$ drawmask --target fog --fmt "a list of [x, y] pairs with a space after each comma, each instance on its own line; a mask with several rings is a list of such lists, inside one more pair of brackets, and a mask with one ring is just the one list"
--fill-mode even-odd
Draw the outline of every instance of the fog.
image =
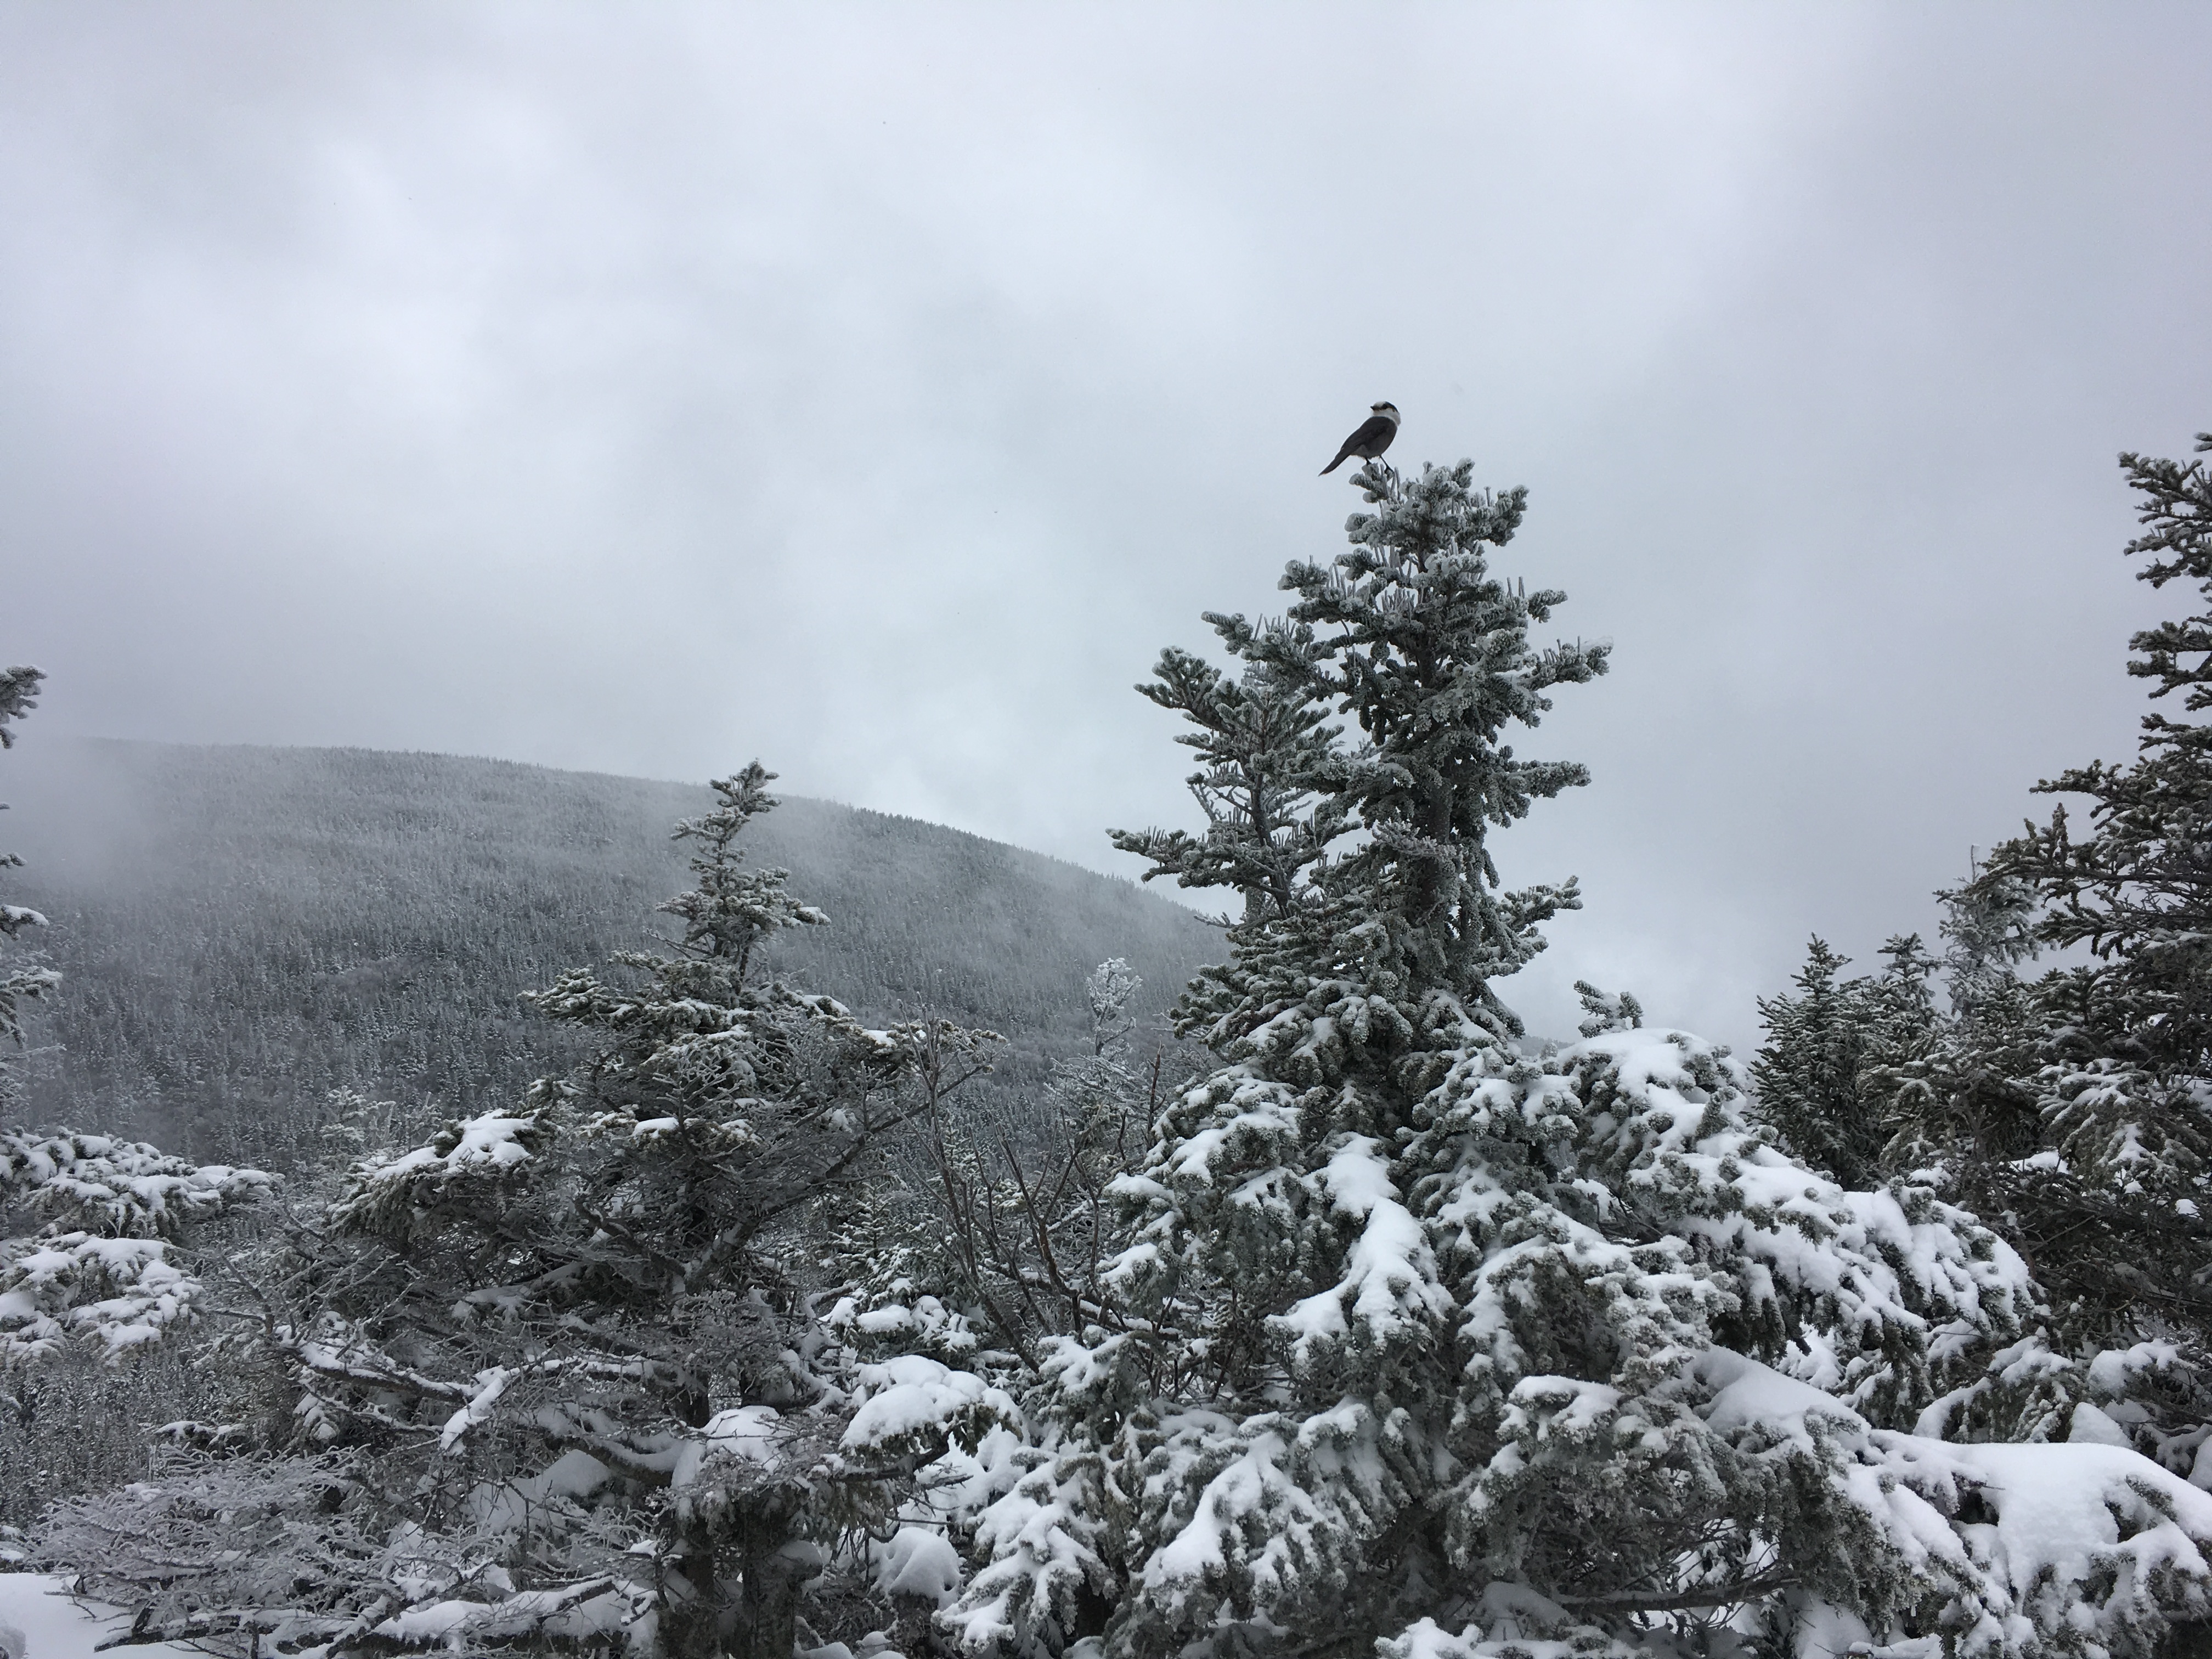
[[[1614, 666], [1517, 746], [1586, 760], [1595, 782], [1499, 839], [1510, 880], [1581, 875], [1588, 904], [1508, 996], [1540, 1030], [1571, 1027], [1574, 977], [1635, 990], [1656, 1019], [1755, 1042], [1754, 995], [1782, 986], [1814, 930], [1863, 961], [2031, 809], [2036, 778], [2130, 749], [2142, 690], [2121, 669], [2126, 636], [2163, 608], [2118, 556], [2132, 523], [2114, 452], [2180, 453], [2211, 419], [2212, 14], [2201, 7], [1108, 7], [45, 6], [0, 3], [0, 656], [51, 675], [25, 747], [76, 736], [430, 750], [691, 781], [762, 757], [793, 792], [938, 821], [1128, 876], [1104, 829], [1191, 822], [1172, 719], [1130, 692], [1164, 644], [1206, 645], [1201, 610], [1274, 611], [1285, 559], [1328, 555], [1357, 494], [1317, 471], [1376, 398], [1405, 411], [1396, 463], [1474, 457], [1483, 482], [1532, 487], [1529, 522], [1499, 567], [1571, 594], [1559, 629], [1615, 642]], [[0, 769], [11, 831], [68, 808]]]

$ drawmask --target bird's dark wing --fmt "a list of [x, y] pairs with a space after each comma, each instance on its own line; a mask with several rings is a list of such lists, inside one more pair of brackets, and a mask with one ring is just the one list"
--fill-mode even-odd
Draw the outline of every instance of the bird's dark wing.
[[1396, 424], [1382, 415], [1373, 415], [1348, 437], [1334, 459], [1322, 471], [1322, 476], [1333, 472], [1344, 459], [1355, 454], [1369, 459], [1382, 453], [1395, 436]]

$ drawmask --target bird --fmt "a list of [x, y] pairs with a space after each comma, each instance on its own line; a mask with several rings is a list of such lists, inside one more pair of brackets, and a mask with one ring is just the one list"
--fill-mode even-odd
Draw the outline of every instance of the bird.
[[1401, 418], [1395, 405], [1386, 401], [1372, 404], [1370, 416], [1345, 441], [1334, 460], [1322, 471], [1322, 477], [1334, 471], [1349, 456], [1371, 460], [1382, 455], [1390, 446]]

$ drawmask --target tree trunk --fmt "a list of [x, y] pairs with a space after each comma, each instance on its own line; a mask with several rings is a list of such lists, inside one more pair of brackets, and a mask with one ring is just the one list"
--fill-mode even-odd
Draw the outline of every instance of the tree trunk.
[[787, 1519], [779, 1515], [749, 1516], [740, 1525], [741, 1584], [738, 1599], [736, 1626], [728, 1644], [729, 1659], [791, 1659], [795, 1647], [799, 1588], [815, 1569], [811, 1551], [790, 1537]]
[[689, 1591], [680, 1600], [672, 1596], [660, 1614], [663, 1646], [676, 1659], [719, 1659], [721, 1650], [719, 1632], [720, 1595], [717, 1583], [720, 1559], [710, 1528], [696, 1521], [684, 1530], [684, 1553], [676, 1562]]

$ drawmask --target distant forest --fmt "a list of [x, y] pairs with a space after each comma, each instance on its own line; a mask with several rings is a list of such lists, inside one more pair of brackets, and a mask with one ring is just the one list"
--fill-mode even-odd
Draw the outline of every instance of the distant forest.
[[[686, 884], [670, 827], [711, 805], [706, 788], [433, 754], [46, 741], [11, 756], [9, 841], [27, 859], [10, 895], [48, 915], [30, 953], [65, 975], [64, 994], [33, 1009], [29, 1116], [143, 1136], [194, 1155], [287, 1166], [316, 1154], [327, 1121], [365, 1097], [390, 1103], [410, 1126], [487, 1110], [575, 1058], [574, 1036], [524, 1009], [518, 994], [671, 931], [653, 907]], [[829, 913], [832, 925], [779, 938], [771, 968], [877, 1020], [933, 1012], [1010, 1039], [981, 1100], [1012, 1110], [1088, 1036], [1084, 978], [1103, 959], [1124, 957], [1145, 981], [1135, 1011], [1158, 1016], [1199, 964], [1220, 956], [1219, 934], [1186, 908], [1129, 883], [935, 824], [805, 799], [787, 798], [747, 836], [751, 856], [791, 870], [793, 894]]]

